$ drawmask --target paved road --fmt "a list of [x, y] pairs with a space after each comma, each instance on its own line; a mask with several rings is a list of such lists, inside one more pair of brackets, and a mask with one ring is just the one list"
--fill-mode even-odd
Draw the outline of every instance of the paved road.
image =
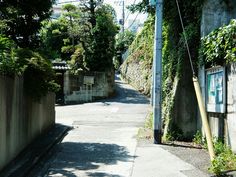
[[117, 95], [114, 99], [109, 99], [93, 103], [65, 106], [60, 106], [56, 107], [56, 122], [73, 127], [73, 128], [58, 146], [55, 150], [56, 154], [44, 164], [45, 174], [42, 176], [58, 176], [75, 177], [79, 176], [88, 177], [126, 177], [131, 176], [137, 143], [136, 137], [139, 127], [143, 126], [145, 118], [149, 110], [149, 103], [148, 99], [137, 92], [128, 85], [116, 79], [117, 85]]

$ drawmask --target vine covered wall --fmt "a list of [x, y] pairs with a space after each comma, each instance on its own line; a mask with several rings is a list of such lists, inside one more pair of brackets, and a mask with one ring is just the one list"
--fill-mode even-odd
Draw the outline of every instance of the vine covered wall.
[[[163, 78], [162, 107], [164, 127], [164, 137], [167, 139], [190, 139], [195, 133], [197, 129], [197, 106], [192, 81], [192, 72], [190, 66], [182, 30], [175, 0], [164, 1], [163, 46]], [[121, 73], [129, 82], [144, 93], [150, 95], [151, 83], [153, 52], [154, 30], [154, 17], [150, 14], [149, 19], [141, 33], [136, 38], [130, 48], [130, 54], [128, 58], [121, 67]], [[189, 45], [195, 68], [197, 68], [198, 56], [198, 47], [200, 43], [200, 26], [202, 7], [203, 1], [199, 0], [189, 1], [179, 0], [179, 3], [185, 28], [185, 32]], [[145, 86], [144, 92], [142, 86]], [[142, 40], [141, 36], [145, 36]]]

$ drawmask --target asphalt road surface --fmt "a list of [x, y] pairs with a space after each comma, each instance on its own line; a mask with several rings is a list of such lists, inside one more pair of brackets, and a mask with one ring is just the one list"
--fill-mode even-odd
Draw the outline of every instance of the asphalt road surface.
[[55, 147], [52, 154], [43, 164], [43, 166], [35, 176], [43, 176], [58, 177], [62, 176], [71, 177], [107, 177], [128, 177], [132, 175], [133, 164], [135, 159], [135, 153], [137, 145], [137, 141], [136, 137], [139, 127], [143, 126], [146, 117], [150, 108], [148, 99], [136, 91], [130, 86], [117, 78], [116, 83], [117, 87], [116, 89], [117, 93], [116, 97], [92, 103], [80, 104], [76, 105], [60, 106], [56, 106], [56, 122], [65, 125], [73, 127], [64, 138], [63, 141]]

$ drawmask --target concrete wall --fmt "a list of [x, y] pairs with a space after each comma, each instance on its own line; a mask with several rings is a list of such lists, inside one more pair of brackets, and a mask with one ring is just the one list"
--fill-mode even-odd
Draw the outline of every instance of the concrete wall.
[[24, 94], [23, 87], [23, 78], [17, 77], [12, 78], [0, 75], [0, 170], [18, 154], [34, 139], [50, 127], [55, 124], [55, 111], [54, 106], [55, 102], [55, 98], [54, 94], [50, 94], [44, 97], [38, 102], [32, 101], [32, 99], [28, 97]]
[[[227, 87], [227, 111], [226, 115], [217, 113], [208, 113], [209, 120], [211, 129], [214, 136], [219, 137], [225, 137], [229, 145], [231, 145], [232, 149], [236, 152], [236, 114], [235, 101], [236, 103], [235, 94], [236, 94], [233, 88], [235, 88], [236, 84], [236, 80], [235, 79], [236, 75], [235, 64], [227, 66], [226, 72], [227, 84], [226, 89]], [[204, 4], [202, 13], [201, 30], [201, 36], [205, 36], [215, 29], [220, 27], [229, 23], [231, 19], [236, 18], [236, 0], [230, 0], [226, 1], [220, 0], [206, 0], [205, 4]], [[205, 69], [203, 66], [199, 71], [199, 78], [201, 89], [205, 99]], [[199, 118], [198, 127], [201, 127], [200, 115]]]
[[225, 129], [226, 139], [228, 143], [232, 148], [233, 151], [236, 152], [236, 63], [227, 66], [227, 99], [227, 115], [225, 123]]
[[[76, 103], [80, 103], [92, 101], [94, 100], [108, 97], [114, 94], [115, 90], [115, 81], [114, 83], [115, 76], [113, 71], [111, 72], [81, 72], [77, 75], [72, 75], [68, 73], [70, 72], [66, 72], [64, 76], [64, 100], [65, 104]], [[85, 82], [86, 78], [85, 80], [86, 77], [92, 77], [94, 82], [90, 84]]]
[[192, 72], [188, 59], [187, 61], [186, 59], [182, 61], [184, 62], [183, 67], [183, 73], [177, 87], [177, 92], [175, 97], [173, 110], [172, 115], [173, 123], [179, 127], [183, 132], [184, 139], [188, 140], [192, 140], [193, 136], [196, 134], [197, 128], [197, 103], [194, 89], [192, 79], [192, 74], [188, 74]]

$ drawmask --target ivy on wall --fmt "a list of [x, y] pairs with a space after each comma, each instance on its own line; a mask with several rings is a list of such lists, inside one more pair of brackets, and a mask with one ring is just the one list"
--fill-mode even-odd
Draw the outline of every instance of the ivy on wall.
[[206, 67], [210, 67], [218, 65], [224, 65], [229, 63], [236, 62], [236, 20], [234, 19], [235, 20], [231, 20], [230, 24], [226, 26], [223, 26], [213, 31], [209, 34], [201, 39], [201, 47], [199, 50], [200, 55], [199, 56], [199, 60], [201, 65], [206, 65]]
[[190, 65], [185, 43], [184, 33], [188, 41], [189, 46], [195, 69], [197, 68], [198, 56], [198, 48], [200, 44], [200, 25], [202, 10], [202, 8], [204, 1], [200, 0], [189, 1], [179, 0], [179, 4], [184, 23], [185, 31], [183, 32], [180, 22], [179, 16], [175, 0], [169, 1], [164, 1], [164, 16], [163, 35], [163, 82], [162, 86], [163, 90], [162, 103], [162, 107], [164, 127], [164, 139], [168, 140], [179, 139], [192, 138], [183, 136], [183, 132], [173, 119], [174, 115], [174, 107], [176, 100], [177, 96], [177, 92], [180, 82], [187, 82], [182, 80], [182, 75], [188, 75], [191, 80], [191, 75], [189, 72]]

